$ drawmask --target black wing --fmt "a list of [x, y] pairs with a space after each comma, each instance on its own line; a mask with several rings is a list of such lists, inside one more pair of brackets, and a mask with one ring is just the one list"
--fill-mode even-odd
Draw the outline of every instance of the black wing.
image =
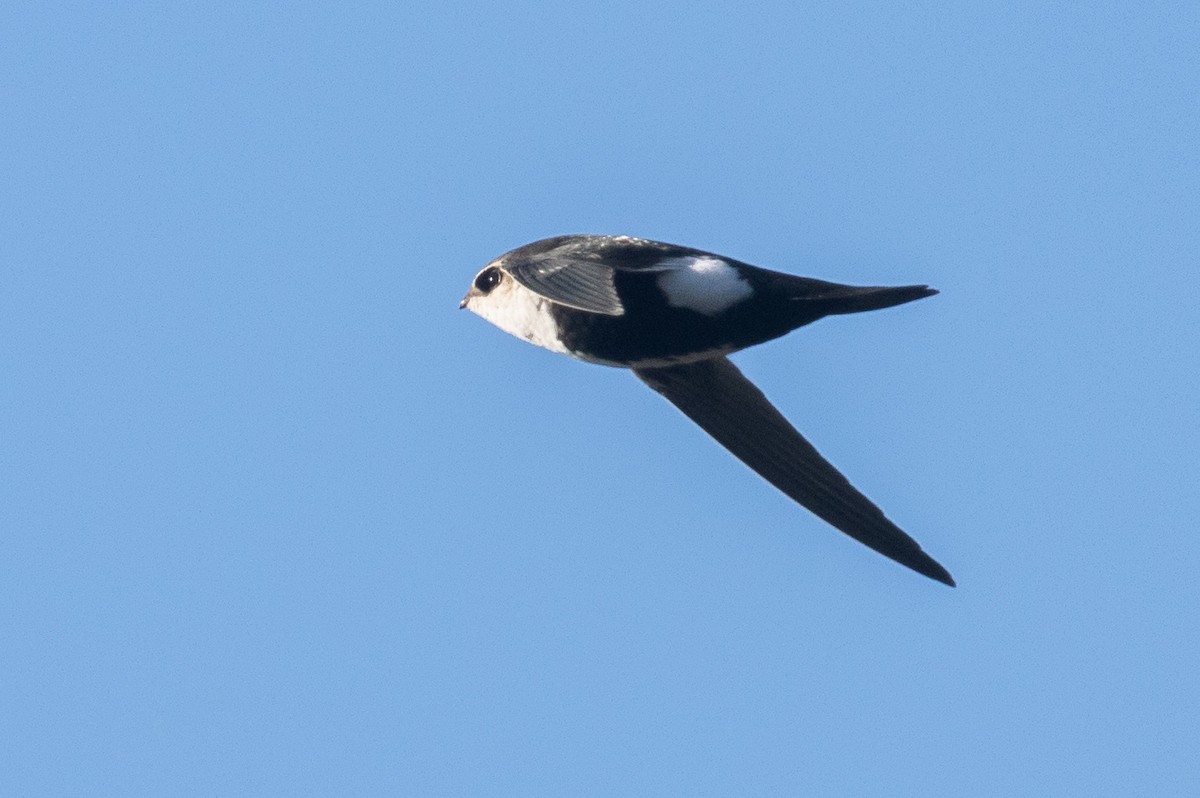
[[614, 268], [604, 263], [593, 260], [557, 257], [549, 258], [543, 257], [506, 263], [504, 267], [517, 282], [537, 294], [558, 303], [581, 310], [614, 316], [622, 315], [625, 311], [614, 286]]
[[623, 315], [625, 310], [614, 284], [616, 272], [652, 269], [666, 262], [683, 257], [718, 257], [698, 250], [654, 241], [621, 236], [567, 235], [537, 241], [502, 255], [503, 266], [521, 285], [545, 298], [573, 308], [613, 316]]
[[932, 579], [954, 586], [954, 581], [948, 572], [920, 548], [919, 544], [896, 526], [803, 438], [767, 399], [727, 358], [721, 357], [683, 365], [650, 369], [633, 369], [637, 377], [666, 398], [726, 448], [781, 491], [836, 528], [882, 554]]

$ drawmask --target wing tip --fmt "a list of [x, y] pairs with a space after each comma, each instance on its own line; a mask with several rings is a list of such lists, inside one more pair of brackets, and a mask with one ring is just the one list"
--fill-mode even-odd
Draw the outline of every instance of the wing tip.
[[920, 559], [914, 562], [903, 563], [913, 570], [929, 578], [953, 588], [957, 586], [955, 581], [949, 572], [942, 566], [930, 557], [922, 552]]

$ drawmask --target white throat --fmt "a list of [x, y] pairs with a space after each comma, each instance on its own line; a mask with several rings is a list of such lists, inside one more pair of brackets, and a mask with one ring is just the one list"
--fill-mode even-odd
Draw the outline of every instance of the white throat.
[[522, 286], [506, 273], [500, 284], [487, 295], [474, 295], [469, 297], [465, 307], [506, 332], [540, 347], [562, 354], [573, 354], [563, 344], [559, 337], [559, 330], [550, 309], [551, 302]]

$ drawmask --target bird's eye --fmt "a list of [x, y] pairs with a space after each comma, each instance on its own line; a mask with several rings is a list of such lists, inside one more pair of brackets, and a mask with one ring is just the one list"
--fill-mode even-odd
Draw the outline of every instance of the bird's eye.
[[492, 291], [502, 280], [503, 275], [499, 268], [495, 267], [489, 267], [481, 272], [476, 278], [474, 282], [475, 287], [482, 293], [486, 295]]

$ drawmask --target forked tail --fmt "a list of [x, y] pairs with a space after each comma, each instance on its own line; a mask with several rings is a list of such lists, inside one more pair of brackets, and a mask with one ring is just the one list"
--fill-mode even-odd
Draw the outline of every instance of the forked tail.
[[884, 309], [935, 295], [938, 291], [925, 285], [916, 285], [896, 287], [859, 287], [834, 284], [830, 283], [817, 290], [794, 298], [809, 304], [824, 315], [843, 314]]

